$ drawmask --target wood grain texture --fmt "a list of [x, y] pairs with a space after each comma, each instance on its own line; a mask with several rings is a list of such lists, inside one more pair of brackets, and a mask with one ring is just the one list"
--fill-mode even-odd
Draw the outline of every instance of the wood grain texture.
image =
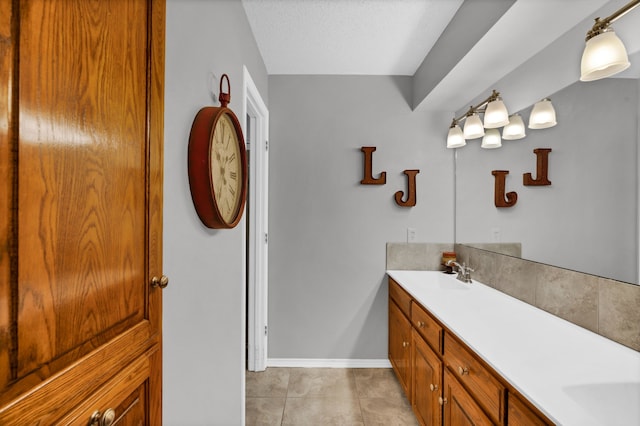
[[[89, 410], [115, 408], [121, 424], [161, 424], [162, 368], [162, 297], [160, 289], [149, 289], [150, 276], [162, 274], [162, 215], [165, 3], [161, 0], [0, 0], [0, 53], [16, 51], [0, 57], [0, 94], [5, 104], [0, 105], [0, 347], [0, 424], [87, 424]], [[20, 94], [13, 101], [8, 93]]]
[[412, 331], [413, 347], [412, 357], [413, 361], [412, 388], [412, 404], [413, 410], [417, 418], [421, 425], [442, 425], [442, 408], [439, 404], [439, 398], [442, 392], [443, 384], [442, 374], [443, 374], [442, 362], [439, 357], [431, 348], [414, 327]]
[[19, 374], [24, 375], [90, 341], [95, 348], [114, 336], [108, 330], [115, 328], [119, 332], [143, 319], [146, 287], [145, 228], [145, 146], [142, 142], [146, 139], [146, 3], [139, 1], [92, 2], [63, 0], [57, 1], [44, 0], [23, 3], [20, 28], [39, 28], [39, 31], [21, 31], [20, 70], [19, 233], [20, 308], [19, 313]]
[[[165, 0], [154, 0], [149, 3], [150, 23], [148, 27], [149, 41], [148, 84], [149, 102], [147, 110], [148, 122], [148, 146], [147, 223], [147, 283], [154, 276], [161, 276], [163, 272], [163, 261], [162, 257], [163, 247], [163, 181], [164, 159], [163, 153], [164, 139], [164, 91], [166, 4]], [[162, 289], [148, 287], [148, 295], [146, 316], [158, 341], [158, 348], [149, 355], [150, 365], [150, 375], [147, 388], [148, 396], [145, 408], [148, 424], [162, 426], [162, 363]]]
[[467, 392], [462, 385], [460, 385], [451, 373], [445, 367], [444, 372], [444, 397], [445, 399], [443, 416], [445, 425], [458, 426], [489, 426], [494, 424], [475, 401]]
[[12, 30], [13, 5], [11, 0], [0, 0], [0, 389], [5, 387], [12, 377], [12, 366], [11, 357], [15, 347], [15, 337], [12, 327], [13, 307], [11, 302], [14, 283], [11, 275], [16, 263], [12, 261], [15, 251], [13, 247], [13, 236], [14, 228], [12, 224], [14, 217], [13, 206], [14, 188], [14, 153], [15, 139], [13, 111], [14, 93], [14, 56], [16, 48]]

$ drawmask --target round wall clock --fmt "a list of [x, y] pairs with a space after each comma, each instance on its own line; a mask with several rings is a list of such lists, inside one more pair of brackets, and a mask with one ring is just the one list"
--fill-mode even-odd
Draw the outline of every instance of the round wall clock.
[[[197, 214], [205, 226], [212, 228], [233, 228], [238, 224], [242, 216], [246, 199], [247, 183], [247, 161], [245, 144], [240, 123], [232, 110], [226, 107], [230, 99], [230, 87], [228, 77], [225, 73], [220, 80], [220, 92], [219, 99], [222, 107], [204, 107], [197, 114], [192, 125], [189, 141], [188, 156], [188, 169], [191, 194]], [[222, 93], [222, 82], [226, 77], [229, 93]]]

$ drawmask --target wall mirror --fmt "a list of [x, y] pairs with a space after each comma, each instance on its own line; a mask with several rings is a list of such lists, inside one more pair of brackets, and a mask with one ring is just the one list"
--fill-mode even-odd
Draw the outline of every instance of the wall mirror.
[[[617, 77], [586, 83], [577, 81], [552, 94], [541, 93], [540, 98], [549, 96], [555, 106], [558, 125], [552, 128], [537, 130], [528, 129], [525, 139], [502, 142], [502, 148], [490, 150], [480, 149], [480, 140], [467, 141], [467, 146], [455, 152], [456, 178], [456, 242], [494, 251], [506, 248], [508, 253], [525, 259], [613, 279], [638, 284], [638, 179], [640, 88], [637, 70]], [[549, 186], [523, 186], [523, 173], [536, 173], [535, 148], [552, 148], [549, 158]], [[491, 170], [507, 170], [506, 191], [515, 191], [518, 195], [516, 206], [497, 209], [494, 204], [494, 177]], [[530, 111], [529, 107], [518, 111], [527, 124]], [[640, 62], [637, 54], [632, 63]]]

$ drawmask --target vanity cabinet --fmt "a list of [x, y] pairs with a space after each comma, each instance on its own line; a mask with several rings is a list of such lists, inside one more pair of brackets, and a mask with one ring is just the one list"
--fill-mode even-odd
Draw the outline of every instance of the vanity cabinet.
[[414, 329], [412, 332], [413, 352], [412, 350], [413, 366], [412, 385], [413, 393], [413, 397], [411, 402], [413, 411], [421, 425], [442, 425], [442, 411], [440, 403], [443, 384], [443, 364], [439, 357], [430, 347], [419, 333]]
[[540, 417], [536, 413], [533, 409], [529, 408], [525, 402], [513, 394], [508, 394], [508, 417], [510, 426], [543, 426], [548, 424]]
[[[411, 390], [410, 386], [411, 382], [411, 324], [408, 318], [408, 313], [404, 311], [397, 303], [398, 298], [392, 296], [389, 301], [389, 311], [388, 315], [389, 327], [389, 345], [388, 349], [390, 361], [401, 385], [408, 398], [410, 398]], [[399, 291], [403, 292], [404, 291], [398, 288]], [[406, 307], [411, 306], [406, 303]]]
[[451, 331], [446, 328], [396, 282], [389, 277], [389, 355], [391, 363], [412, 406], [415, 415], [421, 425], [548, 425], [552, 424], [521, 398], [511, 386], [488, 366]]
[[454, 376], [449, 369], [444, 368], [444, 390], [442, 400], [441, 398], [444, 413], [443, 418], [443, 425], [461, 426], [472, 425], [478, 426], [491, 425], [495, 424], [485, 413], [476, 401], [465, 389]]
[[478, 403], [495, 422], [500, 423], [504, 420], [505, 388], [493, 373], [479, 361], [476, 356], [448, 332], [446, 332], [444, 338], [444, 344], [445, 352], [444, 357], [446, 366], [456, 378], [465, 387]]

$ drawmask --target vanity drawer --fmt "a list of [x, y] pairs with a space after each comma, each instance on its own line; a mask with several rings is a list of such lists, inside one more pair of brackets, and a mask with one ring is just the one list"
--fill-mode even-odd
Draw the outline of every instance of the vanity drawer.
[[444, 354], [445, 364], [474, 397], [474, 398], [493, 419], [502, 425], [504, 418], [505, 388], [493, 374], [466, 348], [448, 333], [445, 333], [444, 340]]
[[411, 321], [414, 327], [436, 352], [442, 353], [442, 337], [443, 329], [419, 304], [415, 302], [412, 302], [411, 315]]
[[411, 302], [412, 298], [400, 285], [396, 283], [393, 279], [389, 278], [389, 296], [398, 306], [405, 315], [409, 318], [410, 316]]

